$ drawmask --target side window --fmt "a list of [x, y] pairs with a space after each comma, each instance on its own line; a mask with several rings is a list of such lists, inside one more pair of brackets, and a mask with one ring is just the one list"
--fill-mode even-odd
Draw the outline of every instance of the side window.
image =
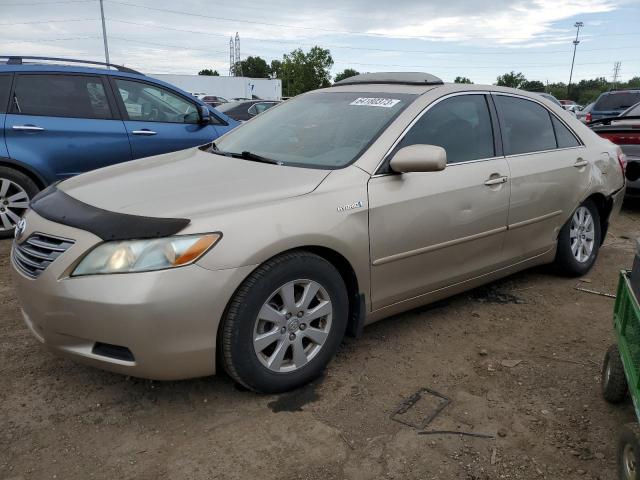
[[476, 94], [455, 96], [440, 102], [430, 109], [418, 120], [401, 141], [397, 148], [401, 148], [415, 144], [427, 144], [441, 146], [446, 150], [448, 164], [493, 157], [495, 155], [492, 124], [485, 96]]
[[146, 83], [116, 79], [117, 90], [124, 104], [129, 120], [153, 122], [184, 123], [198, 123], [199, 117], [195, 104], [163, 88]]
[[6, 113], [7, 109], [10, 91], [11, 85], [11, 75], [0, 75], [0, 113]]
[[510, 155], [556, 149], [556, 140], [549, 112], [543, 107], [535, 102], [519, 98], [501, 95], [495, 95], [495, 100], [499, 114], [505, 154]]
[[552, 121], [556, 136], [558, 148], [566, 148], [580, 146], [580, 144], [576, 138], [564, 124], [558, 120], [555, 116], [551, 115]]
[[111, 119], [112, 115], [101, 78], [92, 76], [76, 75], [53, 75], [32, 74], [28, 75], [17, 75], [15, 81], [14, 96], [11, 107], [12, 113], [30, 115], [100, 119]]

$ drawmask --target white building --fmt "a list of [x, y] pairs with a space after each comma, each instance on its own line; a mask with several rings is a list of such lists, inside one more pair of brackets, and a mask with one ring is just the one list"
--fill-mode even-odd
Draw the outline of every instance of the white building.
[[230, 100], [234, 98], [244, 98], [251, 99], [253, 95], [266, 100], [280, 100], [282, 96], [282, 84], [280, 79], [272, 79], [240, 77], [192, 75], [161, 74], [150, 74], [148, 75], [174, 85], [190, 93], [220, 96]]

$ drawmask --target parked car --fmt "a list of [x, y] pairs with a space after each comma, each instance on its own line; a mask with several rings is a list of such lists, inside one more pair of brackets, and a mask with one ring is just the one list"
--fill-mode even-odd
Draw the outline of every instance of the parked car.
[[591, 121], [604, 118], [613, 117], [620, 115], [623, 112], [640, 101], [640, 89], [635, 90], [625, 90], [604, 92], [597, 99], [591, 111]]
[[237, 101], [229, 102], [218, 107], [219, 111], [238, 121], [246, 121], [274, 106], [282, 102], [279, 101], [255, 100], [245, 100], [243, 101]]
[[565, 105], [564, 108], [566, 110], [577, 116], [577, 113], [581, 111], [582, 110], [582, 106], [578, 104], [572, 104], [568, 105]]
[[589, 125], [594, 132], [617, 145], [619, 145], [626, 157], [626, 176], [628, 181], [626, 192], [627, 196], [640, 197], [640, 102], [615, 117], [603, 118], [598, 120], [592, 121]]
[[547, 93], [537, 93], [541, 96], [552, 102], [562, 108], [563, 108], [562, 104], [560, 102], [556, 97], [551, 94]]
[[576, 105], [576, 102], [572, 100], [562, 99], [564, 100], [559, 100], [560, 104], [564, 107], [563, 108], [567, 109], [567, 107], [572, 105]]
[[[104, 69], [105, 64], [66, 59], [50, 59], [38, 57], [0, 57], [6, 59], [0, 65], [0, 126], [4, 138], [0, 145], [0, 197], [8, 202], [0, 210], [0, 237], [10, 237], [29, 201], [40, 190], [54, 182], [94, 169], [138, 158], [179, 150], [209, 142], [236, 126], [237, 122], [176, 87], [121, 66], [112, 65], [113, 69]], [[26, 61], [46, 61], [55, 63], [26, 64]]]
[[595, 102], [592, 102], [586, 106], [578, 112], [576, 112], [576, 115], [577, 119], [584, 123], [588, 123], [592, 120], [591, 115], [591, 111]]
[[319, 376], [338, 349], [345, 333], [357, 336], [366, 324], [455, 294], [532, 266], [551, 262], [568, 275], [584, 275], [594, 264], [611, 218], [619, 209], [625, 192], [620, 149], [536, 94], [502, 87], [444, 83], [433, 75], [413, 73], [376, 73], [350, 77], [329, 88], [298, 95], [208, 145], [98, 170], [53, 185], [34, 200], [17, 231], [12, 253], [12, 275], [25, 322], [37, 338], [57, 354], [123, 374], [158, 379], [174, 379], [208, 375], [224, 368], [235, 381], [257, 392], [279, 392], [297, 387]]
[[209, 105], [213, 107], [217, 107], [221, 105], [221, 104], [228, 103], [227, 99], [223, 97], [210, 95], [203, 95], [201, 98], [202, 101]]

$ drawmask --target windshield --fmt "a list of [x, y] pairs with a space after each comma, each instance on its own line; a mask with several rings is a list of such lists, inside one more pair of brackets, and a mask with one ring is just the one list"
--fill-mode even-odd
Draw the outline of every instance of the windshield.
[[377, 137], [404, 108], [415, 99], [417, 95], [390, 93], [337, 92], [317, 92], [296, 97], [268, 110], [248, 123], [234, 130], [215, 142], [217, 149], [229, 153], [249, 152], [285, 164], [306, 167], [332, 169], [344, 167], [354, 161]]
[[638, 103], [621, 114], [621, 116], [640, 116], [640, 102]]
[[[224, 113], [245, 103], [246, 102], [238, 101], [230, 101], [232, 102], [227, 102], [217, 107], [216, 106], [217, 110]], [[248, 103], [247, 107], [248, 109], [250, 105]]]
[[639, 102], [640, 100], [640, 91], [631, 91], [627, 92], [614, 92], [607, 94], [603, 94], [597, 101], [593, 109], [594, 111], [619, 110], [624, 110]]

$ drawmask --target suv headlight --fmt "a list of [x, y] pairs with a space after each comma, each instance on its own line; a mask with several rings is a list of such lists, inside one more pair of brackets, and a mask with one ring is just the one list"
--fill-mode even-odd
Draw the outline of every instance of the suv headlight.
[[99, 245], [92, 250], [82, 259], [73, 272], [72, 276], [153, 271], [178, 267], [193, 263], [213, 247], [222, 237], [222, 233], [212, 233], [210, 234], [175, 236], [156, 239], [106, 242]]

